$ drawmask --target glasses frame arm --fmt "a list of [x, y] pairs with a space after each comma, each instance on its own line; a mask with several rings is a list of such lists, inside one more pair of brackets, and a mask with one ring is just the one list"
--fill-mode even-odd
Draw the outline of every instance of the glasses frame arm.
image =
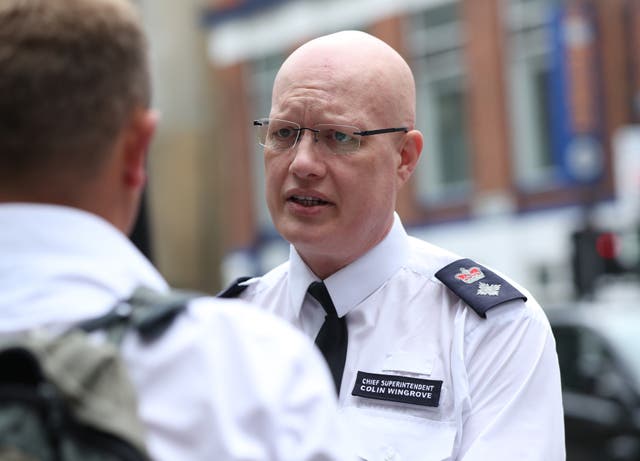
[[377, 135], [380, 134], [398, 132], [403, 132], [407, 133], [409, 131], [407, 127], [397, 127], [395, 128], [388, 128], [372, 130], [368, 130], [356, 132], [353, 133], [354, 135], [365, 136]]

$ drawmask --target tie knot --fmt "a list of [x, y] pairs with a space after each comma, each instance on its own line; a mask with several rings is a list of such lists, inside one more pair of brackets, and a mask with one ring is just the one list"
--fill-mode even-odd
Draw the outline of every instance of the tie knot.
[[312, 296], [321, 304], [327, 315], [337, 318], [337, 313], [328, 291], [324, 283], [316, 281], [311, 283], [308, 288], [308, 293]]

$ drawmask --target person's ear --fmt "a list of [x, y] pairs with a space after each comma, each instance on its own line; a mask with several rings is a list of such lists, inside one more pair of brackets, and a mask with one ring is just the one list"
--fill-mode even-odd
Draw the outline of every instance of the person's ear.
[[420, 131], [416, 130], [412, 130], [405, 134], [403, 144], [400, 153], [400, 162], [397, 169], [399, 184], [400, 186], [407, 182], [416, 167], [422, 151], [423, 145], [423, 137]]
[[135, 112], [130, 122], [124, 142], [124, 156], [125, 162], [124, 177], [124, 181], [127, 186], [133, 188], [141, 188], [145, 185], [147, 176], [146, 168], [146, 164], [148, 149], [150, 144], [158, 122], [159, 117], [158, 112], [142, 109]]

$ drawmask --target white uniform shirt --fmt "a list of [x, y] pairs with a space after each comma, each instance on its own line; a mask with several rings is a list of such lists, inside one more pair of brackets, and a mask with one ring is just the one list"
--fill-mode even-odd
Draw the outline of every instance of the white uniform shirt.
[[[357, 454], [365, 460], [457, 461], [559, 461], [565, 459], [563, 417], [559, 369], [554, 341], [546, 316], [528, 292], [517, 287], [529, 299], [509, 301], [492, 308], [483, 319], [433, 275], [439, 270], [460, 257], [407, 235], [397, 215], [392, 230], [381, 243], [353, 263], [324, 280], [339, 316], [347, 315], [348, 349], [340, 396], [342, 417], [354, 431]], [[305, 290], [317, 278], [292, 247], [289, 260], [260, 278], [250, 279], [241, 297], [258, 303], [315, 337], [324, 319], [324, 311]], [[391, 401], [369, 398], [377, 392], [388, 395], [404, 385], [403, 396]], [[433, 407], [407, 403], [411, 395], [428, 396]], [[358, 372], [384, 375], [379, 381], [358, 379]], [[441, 387], [439, 397], [425, 393], [439, 382]], [[409, 378], [422, 380], [412, 385]]]
[[[139, 410], [146, 428], [149, 451], [154, 461], [269, 460], [348, 460], [343, 436], [336, 424], [334, 388], [321, 356], [305, 337], [281, 321], [240, 301], [199, 298], [191, 303], [159, 340], [145, 345], [132, 334], [123, 343], [123, 353], [138, 392]], [[126, 298], [139, 284], [166, 291], [167, 285], [153, 267], [121, 233], [97, 216], [70, 208], [28, 204], [1, 204], [0, 212], [0, 335], [39, 326], [58, 328], [94, 316], [102, 315], [118, 300]]]

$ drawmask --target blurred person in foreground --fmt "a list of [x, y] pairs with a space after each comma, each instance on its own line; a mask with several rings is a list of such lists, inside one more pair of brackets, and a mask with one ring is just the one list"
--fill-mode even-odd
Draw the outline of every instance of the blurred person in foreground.
[[270, 117], [254, 121], [260, 144], [264, 146], [267, 203], [276, 229], [291, 244], [289, 260], [261, 277], [235, 281], [233, 288], [243, 298], [265, 306], [315, 339], [331, 367], [344, 420], [353, 428], [357, 454], [364, 459], [449, 460], [470, 461], [505, 460], [559, 461], [565, 459], [560, 378], [554, 340], [544, 311], [526, 290], [484, 266], [407, 235], [394, 209], [399, 191], [415, 170], [423, 145], [423, 135], [415, 129], [415, 83], [408, 64], [389, 45], [363, 32], [345, 31], [311, 40], [292, 53], [284, 62], [274, 81]]
[[[136, 286], [143, 285], [161, 292], [170, 289], [160, 275], [126, 238], [132, 226], [146, 178], [146, 152], [158, 118], [149, 108], [150, 88], [146, 41], [136, 12], [127, 0], [3, 0], [0, 4], [0, 255], [0, 335], [8, 336], [40, 326], [57, 330], [106, 313], [117, 301], [128, 298]], [[121, 349], [138, 394], [140, 415], [145, 427], [148, 450], [153, 460], [313, 460], [346, 459], [335, 422], [335, 397], [326, 363], [309, 340], [282, 321], [242, 302], [203, 297], [193, 300], [160, 339], [148, 344], [129, 334]]]

